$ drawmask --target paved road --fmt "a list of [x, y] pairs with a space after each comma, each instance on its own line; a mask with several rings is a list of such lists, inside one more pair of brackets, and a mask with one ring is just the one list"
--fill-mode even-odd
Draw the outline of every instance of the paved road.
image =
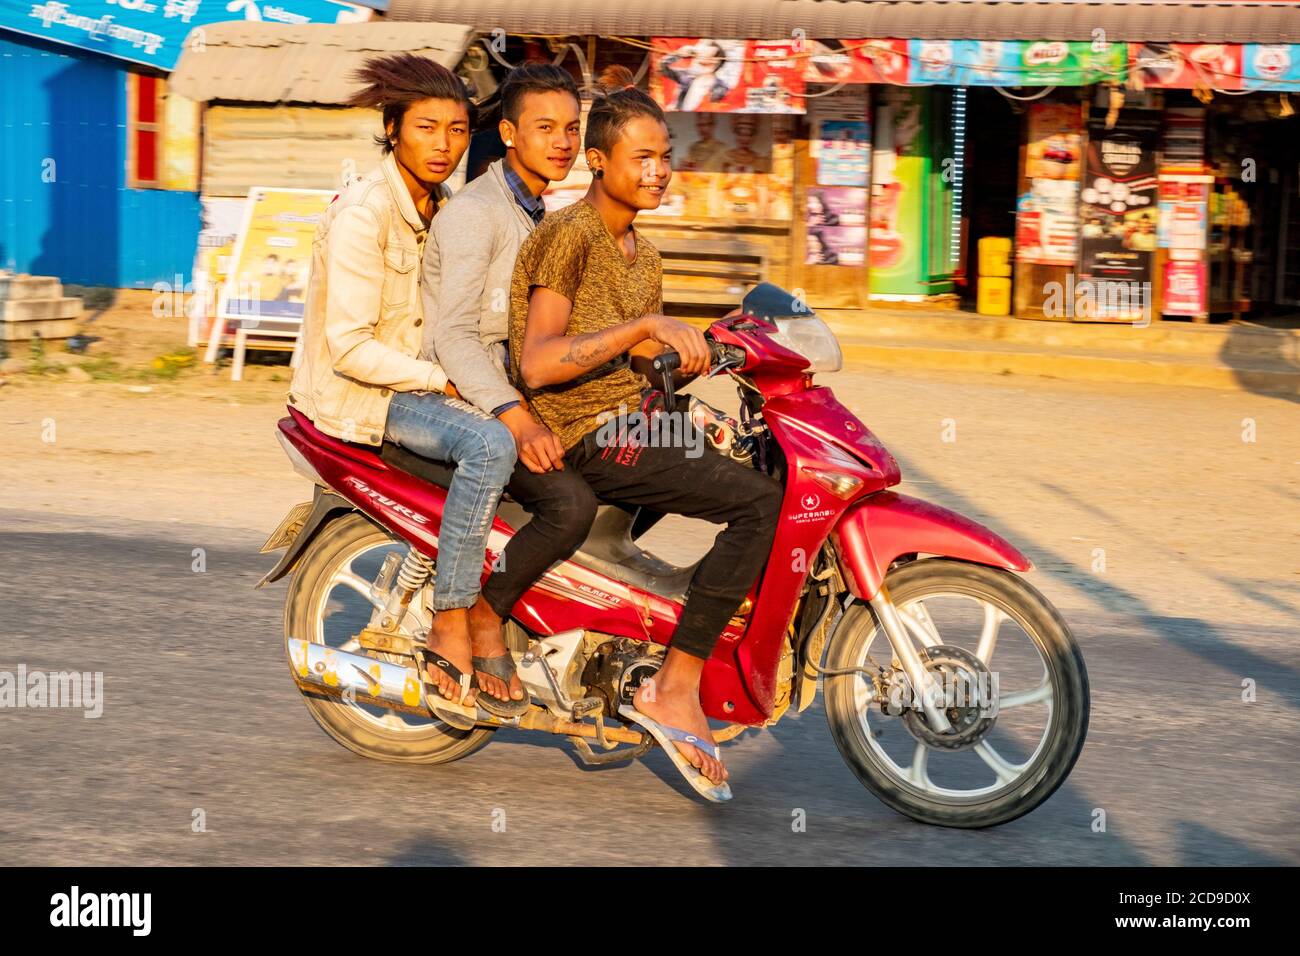
[[[1300, 864], [1300, 670], [1294, 650], [1300, 622], [1295, 605], [1295, 404], [1250, 396], [1180, 391], [1161, 410], [1135, 390], [875, 375], [846, 382], [843, 390], [896, 450], [919, 492], [993, 522], [1037, 559], [1036, 583], [1064, 609], [1087, 658], [1094, 694], [1089, 742], [1069, 782], [1036, 813], [995, 831], [957, 832], [919, 826], [895, 814], [864, 790], [840, 760], [820, 707], [726, 746], [737, 800], [718, 808], [689, 797], [664, 756], [601, 771], [581, 768], [561, 741], [510, 731], [464, 762], [445, 767], [394, 768], [353, 757], [318, 730], [298, 698], [283, 661], [280, 626], [283, 586], [252, 592], [269, 559], [255, 554], [265, 530], [0, 508], [0, 670], [89, 670], [106, 674], [104, 716], [90, 721], [74, 710], [0, 710], [0, 864], [665, 863]], [[1267, 460], [1224, 464], [1229, 446], [1191, 448], [1197, 429], [1230, 428], [1253, 407], [1265, 434], [1292, 427], [1290, 445], [1274, 445]], [[936, 466], [944, 408], [954, 408], [960, 439]], [[1097, 540], [1109, 550], [1109, 574], [1088, 566]], [[191, 548], [206, 547], [206, 572], [192, 572]], [[887, 387], [900, 407], [866, 407]], [[1242, 703], [1241, 681], [1256, 681], [1258, 700]], [[794, 810], [806, 811], [807, 832], [791, 832]], [[1106, 810], [1106, 832], [1092, 832], [1096, 809]], [[195, 809], [204, 812], [207, 832], [191, 832]], [[494, 811], [502, 810], [507, 830], [493, 831]]]

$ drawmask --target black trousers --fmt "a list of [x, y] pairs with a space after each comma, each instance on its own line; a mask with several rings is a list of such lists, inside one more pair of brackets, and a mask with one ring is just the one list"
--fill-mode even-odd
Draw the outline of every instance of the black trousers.
[[515, 534], [504, 550], [500, 562], [501, 570], [492, 573], [481, 590], [482, 597], [498, 616], [507, 619], [518, 600], [553, 563], [569, 558], [586, 537], [594, 520], [598, 503], [596, 495], [578, 470], [566, 464], [565, 470], [536, 474], [527, 469], [522, 462], [517, 462], [505, 490], [532, 515], [531, 520]]
[[[593, 431], [566, 453], [566, 472], [581, 478], [588, 492], [605, 499], [725, 525], [693, 576], [681, 618], [672, 638], [672, 647], [706, 660], [767, 560], [780, 515], [783, 490], [777, 481], [694, 442], [665, 446], [639, 444], [632, 429], [621, 419], [617, 428]], [[564, 491], [548, 490], [553, 512], [560, 512], [559, 500], [582, 522], [581, 536], [561, 519], [546, 521], [525, 542], [522, 531], [506, 550], [506, 566], [500, 577], [511, 580], [511, 586], [500, 585], [502, 598], [522, 595], [535, 577], [522, 581], [523, 575], [540, 575], [557, 555], [568, 557], [577, 546], [591, 523], [586, 507], [594, 508], [594, 500], [577, 493], [571, 479], [565, 479]], [[536, 480], [524, 492], [545, 484]], [[511, 552], [518, 541], [518, 555]], [[535, 517], [526, 530], [539, 522]]]

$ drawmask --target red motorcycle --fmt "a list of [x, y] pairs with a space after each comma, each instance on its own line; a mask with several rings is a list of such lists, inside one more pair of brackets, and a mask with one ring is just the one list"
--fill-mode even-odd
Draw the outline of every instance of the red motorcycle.
[[[700, 697], [721, 742], [810, 707], [821, 682], [830, 730], [851, 771], [884, 803], [920, 822], [957, 827], [984, 827], [1019, 818], [1047, 799], [1068, 776], [1084, 744], [1090, 696], [1084, 662], [1063, 618], [1036, 589], [1016, 574], [1032, 568], [1028, 559], [996, 533], [947, 509], [888, 490], [901, 480], [895, 458], [814, 374], [840, 369], [840, 349], [831, 330], [792, 295], [765, 283], [746, 295], [740, 311], [710, 325], [711, 375], [726, 373], [737, 383], [741, 403], [736, 451], [785, 487], [783, 511], [767, 565], [725, 630], [704, 670]], [[470, 730], [453, 729], [426, 710], [410, 649], [431, 626], [430, 595], [449, 468], [387, 444], [378, 450], [327, 437], [291, 407], [277, 435], [296, 470], [315, 484], [314, 499], [293, 508], [263, 550], [288, 549], [259, 587], [293, 572], [285, 607], [286, 647], [292, 673], [315, 720], [337, 741], [362, 756], [393, 762], [444, 763], [475, 753], [504, 725], [568, 736], [586, 764], [604, 764], [641, 757], [655, 741], [618, 714], [643, 680], [657, 671], [673, 632], [695, 566], [673, 567], [636, 544], [659, 516], [613, 503], [601, 505], [589, 536], [572, 558], [551, 567], [516, 606], [506, 634], [532, 705], [524, 715], [504, 721], [482, 710]], [[490, 535], [484, 575], [527, 515], [518, 504], [503, 498]]]

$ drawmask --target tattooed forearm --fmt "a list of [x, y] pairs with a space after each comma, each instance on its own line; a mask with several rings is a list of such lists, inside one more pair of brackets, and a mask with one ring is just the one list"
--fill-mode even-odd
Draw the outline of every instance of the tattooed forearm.
[[616, 329], [609, 329], [598, 332], [581, 334], [571, 338], [568, 350], [560, 361], [567, 364], [575, 364], [583, 368], [593, 368], [600, 365], [622, 351]]

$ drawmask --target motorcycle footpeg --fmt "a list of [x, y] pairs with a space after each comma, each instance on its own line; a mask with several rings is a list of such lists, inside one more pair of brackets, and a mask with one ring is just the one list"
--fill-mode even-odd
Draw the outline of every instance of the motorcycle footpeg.
[[604, 699], [600, 697], [587, 697], [574, 702], [571, 709], [571, 714], [573, 722], [581, 722], [587, 715], [601, 712], [605, 704]]

